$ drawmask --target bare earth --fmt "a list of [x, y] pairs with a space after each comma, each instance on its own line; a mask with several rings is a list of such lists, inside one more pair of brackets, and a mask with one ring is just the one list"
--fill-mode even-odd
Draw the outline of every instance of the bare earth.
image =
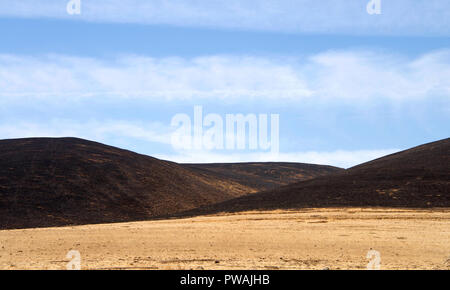
[[381, 252], [381, 269], [450, 269], [450, 209], [419, 210], [375, 209], [310, 209], [298, 211], [249, 212], [237, 214], [157, 221], [80, 226], [72, 227], [0, 231], [0, 269], [66, 269], [68, 251], [75, 250], [81, 252], [82, 269], [324, 269], [367, 269], [367, 252], [371, 249]]

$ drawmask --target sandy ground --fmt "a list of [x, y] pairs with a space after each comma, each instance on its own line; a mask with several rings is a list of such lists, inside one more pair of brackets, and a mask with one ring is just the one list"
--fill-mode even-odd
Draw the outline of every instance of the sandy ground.
[[450, 209], [443, 210], [351, 209], [310, 209], [299, 211], [248, 212], [240, 214], [211, 216], [186, 219], [55, 228], [0, 231], [0, 269], [65, 269], [69, 260], [65, 256], [71, 249], [81, 252], [81, 269], [324, 269], [365, 269], [369, 261], [366, 256], [370, 249], [380, 252], [381, 269], [450, 269]]

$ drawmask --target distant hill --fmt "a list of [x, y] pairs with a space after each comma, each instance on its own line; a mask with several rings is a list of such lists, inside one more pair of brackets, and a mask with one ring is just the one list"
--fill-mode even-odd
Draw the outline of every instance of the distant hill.
[[235, 163], [213, 164], [182, 164], [184, 167], [201, 174], [205, 174], [219, 178], [224, 179], [238, 183], [253, 189], [254, 192], [272, 189], [285, 185], [318, 177], [341, 171], [344, 169], [330, 166], [309, 164], [297, 163], [288, 163], [268, 162], [266, 163]]
[[[29, 138], [29, 139], [0, 140], [0, 229], [57, 226], [142, 220], [192, 209], [197, 207], [220, 202], [261, 190], [271, 188], [277, 184], [286, 184], [295, 180], [301, 180], [339, 170], [327, 166], [284, 164], [272, 164], [236, 165], [228, 172], [229, 165], [182, 165], [157, 159], [98, 143], [75, 138]], [[246, 178], [238, 177], [239, 172], [244, 172], [249, 168]]]
[[254, 210], [285, 209], [295, 209], [309, 207], [388, 207], [417, 208], [450, 207], [450, 139], [447, 139], [427, 144], [371, 161], [346, 170], [310, 180], [292, 184], [275, 189], [245, 196], [184, 213], [181, 215], [195, 215], [222, 212], [232, 212]]

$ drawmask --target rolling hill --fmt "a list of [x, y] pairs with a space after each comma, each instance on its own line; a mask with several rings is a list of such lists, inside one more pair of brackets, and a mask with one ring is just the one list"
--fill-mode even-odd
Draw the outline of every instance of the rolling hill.
[[197, 209], [181, 214], [186, 216], [224, 212], [232, 212], [256, 210], [287, 209], [294, 209], [310, 207], [388, 207], [417, 208], [450, 207], [450, 138], [427, 144], [380, 158], [354, 167], [347, 170], [309, 180], [286, 185], [279, 188], [237, 198], [217, 204]]
[[[333, 167], [302, 164], [237, 164], [232, 166], [234, 170], [229, 170], [229, 165], [183, 165], [165, 161], [98, 143], [75, 138], [27, 138], [29, 139], [0, 140], [0, 229], [58, 226], [144, 220], [158, 216], [171, 214], [223, 201], [270, 188], [279, 184], [287, 184], [295, 180], [303, 180], [341, 170]], [[250, 169], [245, 178], [237, 175]]]

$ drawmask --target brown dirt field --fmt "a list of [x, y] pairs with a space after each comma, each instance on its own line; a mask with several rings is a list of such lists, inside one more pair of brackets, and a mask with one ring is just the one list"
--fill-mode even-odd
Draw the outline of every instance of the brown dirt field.
[[450, 209], [416, 210], [382, 209], [378, 208], [364, 209], [359, 208], [329, 209], [308, 209], [292, 211], [251, 212], [184, 219], [68, 227], [0, 231], [0, 269], [66, 269], [68, 251], [77, 250], [81, 253], [82, 269], [322, 269], [326, 267], [333, 269], [365, 269], [368, 262], [366, 255], [370, 248], [381, 252], [381, 269], [450, 269]]

